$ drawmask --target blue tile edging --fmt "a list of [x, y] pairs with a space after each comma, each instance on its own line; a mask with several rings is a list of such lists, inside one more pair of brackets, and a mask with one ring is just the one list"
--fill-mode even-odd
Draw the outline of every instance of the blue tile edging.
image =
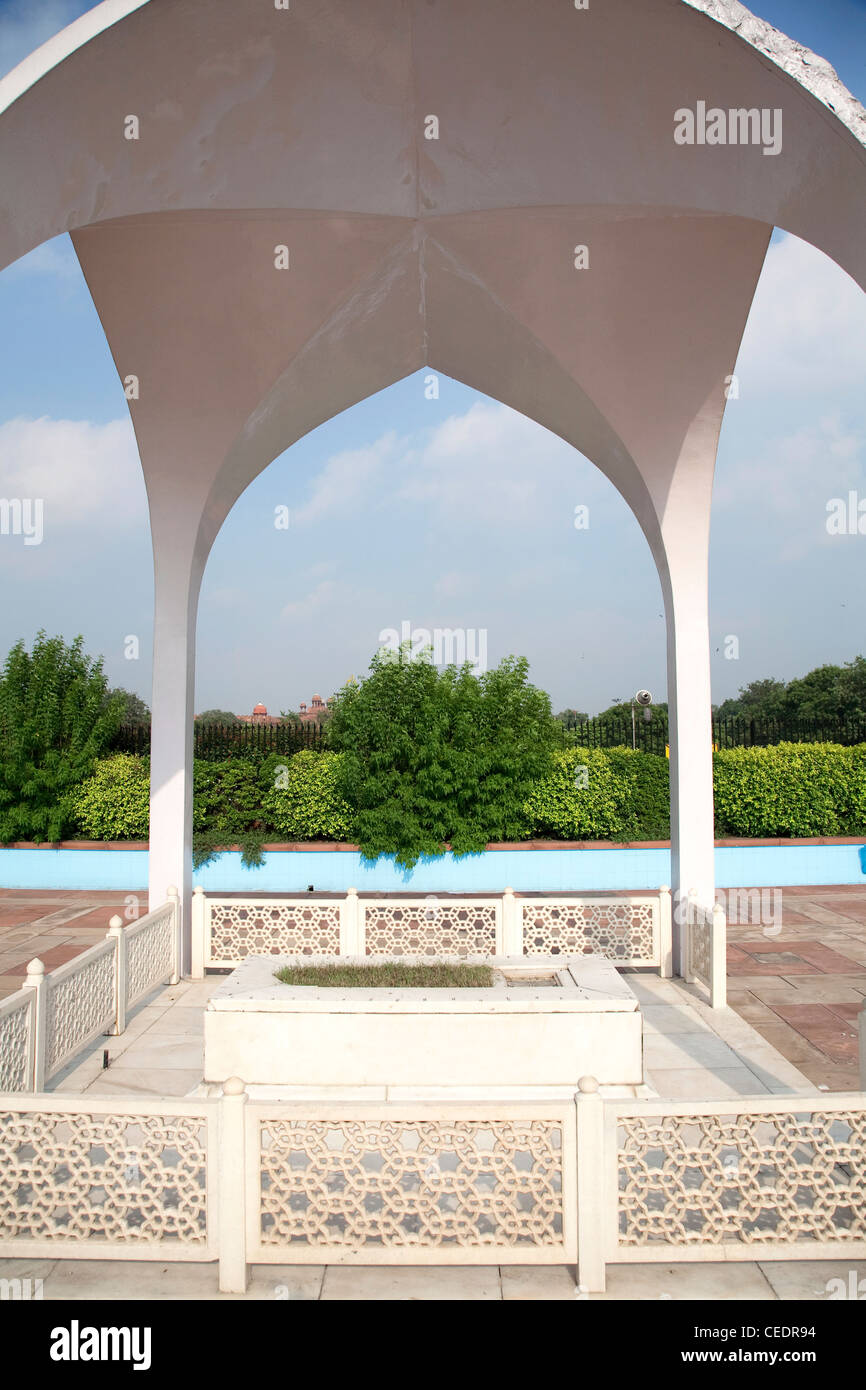
[[[369, 865], [356, 851], [269, 851], [261, 869], [244, 869], [239, 852], [226, 852], [194, 874], [194, 882], [211, 892], [300, 892], [313, 885], [314, 890], [342, 892], [352, 885], [362, 891], [459, 892], [500, 892], [508, 885], [519, 891], [573, 891], [652, 890], [670, 881], [670, 852], [667, 848], [615, 847], [605, 848], [496, 849], [458, 859], [450, 855], [422, 859], [412, 871], [398, 868], [390, 857]], [[718, 846], [714, 852], [718, 887], [866, 884], [866, 844], [793, 844]], [[60, 848], [0, 848], [0, 887], [11, 889], [69, 889], [138, 891], [148, 883], [148, 852], [143, 849]]]

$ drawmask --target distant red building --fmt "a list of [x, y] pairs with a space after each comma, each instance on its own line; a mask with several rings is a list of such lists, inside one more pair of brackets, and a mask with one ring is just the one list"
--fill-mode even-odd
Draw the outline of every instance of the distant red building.
[[314, 694], [309, 707], [303, 701], [299, 707], [299, 718], [301, 722], [306, 723], [318, 721], [326, 712], [331, 701], [325, 702], [319, 694]]
[[251, 715], [243, 716], [237, 716], [241, 722], [246, 722], [258, 725], [279, 725], [282, 720], [278, 717], [269, 715], [266, 706], [260, 703], [255, 706]]

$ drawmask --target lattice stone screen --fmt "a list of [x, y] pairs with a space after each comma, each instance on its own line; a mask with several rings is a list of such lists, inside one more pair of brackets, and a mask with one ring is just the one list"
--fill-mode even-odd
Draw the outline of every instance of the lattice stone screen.
[[575, 1258], [574, 1107], [556, 1113], [519, 1104], [460, 1111], [459, 1105], [413, 1111], [394, 1106], [346, 1110], [292, 1119], [275, 1107], [250, 1106], [250, 1148], [258, 1162], [259, 1181], [251, 1192], [250, 1261], [307, 1263], [331, 1255], [342, 1263], [556, 1263]]
[[835, 1245], [840, 1257], [845, 1246], [866, 1250], [866, 1115], [860, 1095], [831, 1099], [744, 1100], [693, 1105], [649, 1102], [640, 1113], [627, 1114], [620, 1105], [615, 1144], [617, 1183], [616, 1233], [608, 1259], [720, 1258], [757, 1259], [756, 1247], [770, 1247], [780, 1258], [799, 1245], [801, 1259]]
[[32, 993], [22, 997], [20, 992], [8, 999], [0, 1002], [0, 1092], [23, 1092], [29, 1088], [31, 1078], [35, 1020], [35, 999]]
[[622, 966], [657, 966], [666, 977], [671, 974], [671, 896], [666, 886], [657, 893], [603, 898], [596, 896], [523, 899], [507, 888], [501, 896], [469, 897], [430, 894], [423, 898], [383, 897], [360, 898], [354, 887], [342, 899], [209, 897], [197, 886], [192, 905], [192, 974], [201, 979], [206, 967], [235, 967], [249, 955], [451, 956], [602, 954]]
[[340, 925], [341, 903], [335, 900], [292, 901], [272, 899], [258, 903], [254, 900], [208, 899], [205, 909], [209, 916], [209, 928], [206, 932], [207, 951], [204, 963], [212, 966], [235, 967], [249, 955], [301, 955], [338, 954], [341, 946]]
[[172, 903], [125, 929], [126, 955], [127, 1008], [133, 1006], [153, 988], [172, 974], [175, 962], [176, 938], [175, 912]]
[[208, 1239], [208, 1111], [196, 1112], [195, 1102], [136, 1102], [127, 1097], [86, 1101], [53, 1096], [31, 1101], [31, 1108], [0, 1113], [0, 1253], [6, 1256], [78, 1255], [143, 1258], [152, 1246], [160, 1259], [213, 1259], [216, 1253]]
[[106, 940], [46, 977], [45, 998], [45, 1030], [46, 1044], [45, 1075], [48, 1080], [61, 1069], [69, 1059], [96, 1037], [110, 1029], [114, 1023], [116, 1014], [116, 949], [113, 940]]
[[625, 965], [656, 964], [660, 961], [658, 901], [610, 898], [602, 900], [577, 901], [564, 899], [525, 900], [521, 901], [524, 955], [602, 954], [615, 963]]
[[726, 947], [727, 927], [725, 914], [721, 905], [707, 906], [687, 897], [684, 907], [684, 978], [689, 982], [698, 981], [707, 988], [713, 1007], [724, 1007], [726, 1003]]
[[496, 954], [500, 935], [501, 903], [497, 900], [466, 900], [456, 903], [429, 898], [420, 900], [369, 901], [363, 902], [365, 951], [367, 955], [412, 956], [491, 956]]

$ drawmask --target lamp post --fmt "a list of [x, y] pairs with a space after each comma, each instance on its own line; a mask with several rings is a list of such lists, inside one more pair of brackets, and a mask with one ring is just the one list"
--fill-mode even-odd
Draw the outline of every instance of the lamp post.
[[652, 704], [652, 694], [647, 690], [642, 689], [637, 691], [631, 702], [632, 734], [633, 742], [633, 752], [636, 748], [635, 705], [637, 704], [643, 708], [644, 720], [649, 721], [652, 716], [651, 706]]

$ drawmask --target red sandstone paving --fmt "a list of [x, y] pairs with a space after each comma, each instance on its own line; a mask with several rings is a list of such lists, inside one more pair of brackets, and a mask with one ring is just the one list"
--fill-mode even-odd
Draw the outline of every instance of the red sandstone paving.
[[[37, 953], [47, 972], [54, 969], [81, 954], [82, 948], [79, 944], [68, 945], [61, 944], [46, 950], [41, 950]], [[33, 958], [33, 954], [14, 965], [4, 966], [5, 976], [22, 977], [26, 976], [28, 963]]]
[[[857, 1040], [861, 1004], [809, 998], [810, 980], [814, 980], [816, 992], [825, 992], [830, 978], [838, 979], [840, 993], [843, 986], [866, 990], [866, 887], [850, 885], [821, 888], [801, 886], [782, 889], [782, 929], [776, 937], [760, 940], [753, 925], [729, 925], [729, 1003], [814, 1083], [832, 1091], [860, 1089]], [[835, 921], [823, 924], [819, 919], [833, 913]], [[775, 1023], [767, 1021], [766, 1010], [777, 1016]]]
[[[848, 976], [848, 982], [866, 990], [866, 887], [851, 885], [816, 887], [798, 885], [782, 889], [782, 930], [770, 939], [754, 924], [729, 925], [729, 1003], [814, 1083], [833, 1091], [859, 1089], [856, 1034], [860, 1005], [809, 999], [809, 977], [826, 982], [829, 976]], [[110, 915], [125, 908], [127, 892], [137, 894], [146, 906], [146, 889], [132, 888], [125, 891], [0, 889], [0, 998], [18, 988], [29, 960], [37, 953], [49, 969], [72, 959], [106, 932]], [[67, 910], [82, 914], [51, 923], [43, 921]], [[796, 991], [787, 980], [796, 978]]]

